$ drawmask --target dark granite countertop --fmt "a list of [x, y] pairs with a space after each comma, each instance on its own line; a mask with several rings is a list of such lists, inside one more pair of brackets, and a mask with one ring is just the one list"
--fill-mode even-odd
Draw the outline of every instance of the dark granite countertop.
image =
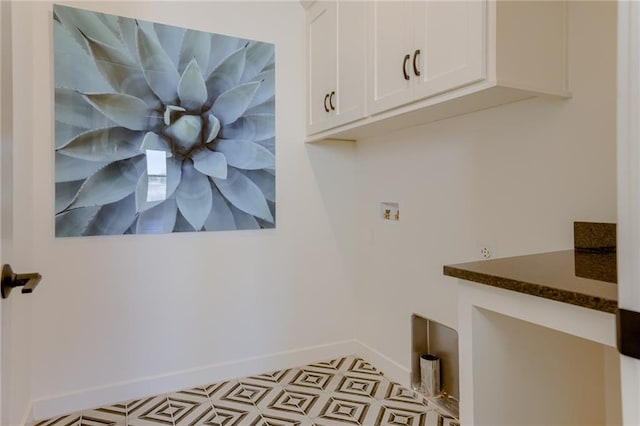
[[444, 274], [448, 276], [562, 302], [614, 314], [617, 308], [616, 253], [588, 253], [571, 250], [553, 252], [481, 261], [444, 266]]

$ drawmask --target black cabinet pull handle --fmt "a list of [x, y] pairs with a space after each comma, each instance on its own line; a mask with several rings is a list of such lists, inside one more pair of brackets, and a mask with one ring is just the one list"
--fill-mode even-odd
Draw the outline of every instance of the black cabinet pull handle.
[[327, 101], [329, 98], [329, 94], [326, 94], [324, 100], [324, 108], [326, 112], [329, 112], [330, 111], [327, 105]]
[[408, 53], [404, 58], [403, 63], [403, 65], [402, 69], [404, 77], [405, 80], [409, 80], [409, 76], [406, 68], [408, 60], [409, 62], [410, 56]]
[[413, 67], [414, 73], [416, 76], [420, 76], [420, 72], [417, 67], [417, 59], [421, 52], [420, 49], [418, 49], [414, 52], [413, 63]]
[[22, 287], [22, 293], [32, 293], [42, 278], [39, 273], [30, 273], [18, 274], [14, 273], [10, 265], [5, 263], [2, 268], [1, 274], [0, 291], [2, 298], [7, 298], [12, 289], [16, 287]]
[[335, 94], [335, 90], [334, 92], [333, 90], [329, 96], [329, 105], [331, 110], [335, 110], [335, 107], [333, 103], [333, 98]]

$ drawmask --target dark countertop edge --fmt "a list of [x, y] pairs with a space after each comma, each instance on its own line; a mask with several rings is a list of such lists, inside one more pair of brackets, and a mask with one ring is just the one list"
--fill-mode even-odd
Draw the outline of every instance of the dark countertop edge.
[[569, 291], [559, 289], [538, 284], [530, 283], [489, 274], [470, 271], [451, 266], [445, 265], [443, 269], [444, 275], [508, 290], [569, 304], [596, 310], [608, 313], [615, 313], [617, 309], [617, 303], [616, 301]]

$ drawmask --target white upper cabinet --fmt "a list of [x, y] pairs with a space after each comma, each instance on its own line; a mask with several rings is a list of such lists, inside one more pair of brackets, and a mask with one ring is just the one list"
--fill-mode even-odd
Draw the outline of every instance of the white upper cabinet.
[[360, 1], [314, 2], [308, 11], [308, 141], [327, 139], [355, 140], [384, 132], [422, 124], [537, 96], [554, 97], [560, 99], [569, 97], [567, 78], [567, 5], [565, 0], [369, 0]]
[[412, 82], [411, 59], [416, 44], [414, 40], [414, 4], [410, 2], [375, 1], [368, 3], [368, 37], [369, 41], [368, 68], [370, 79], [368, 98], [368, 110], [372, 113], [380, 112], [394, 106], [409, 102], [413, 99], [415, 78]]
[[332, 115], [329, 100], [330, 93], [335, 90], [337, 75], [336, 58], [337, 36], [336, 3], [316, 3], [309, 12], [307, 28], [308, 52], [307, 74], [308, 78], [308, 123], [309, 133], [330, 128], [329, 122]]
[[373, 114], [478, 81], [485, 77], [484, 44], [484, 1], [369, 1], [368, 6], [368, 32], [369, 42], [368, 69], [371, 73], [368, 109]]
[[413, 78], [417, 79], [415, 98], [418, 99], [444, 92], [484, 79], [486, 75], [485, 54], [485, 1], [426, 1], [414, 3], [416, 20], [415, 35], [415, 50], [412, 59], [418, 66], [412, 65]]
[[365, 35], [365, 2], [341, 1], [319, 1], [312, 4], [307, 15], [307, 38], [308, 54], [307, 58], [308, 94], [307, 106], [308, 126], [308, 133], [312, 134], [351, 122], [358, 119], [365, 117], [365, 86], [366, 82], [365, 61], [366, 54]]

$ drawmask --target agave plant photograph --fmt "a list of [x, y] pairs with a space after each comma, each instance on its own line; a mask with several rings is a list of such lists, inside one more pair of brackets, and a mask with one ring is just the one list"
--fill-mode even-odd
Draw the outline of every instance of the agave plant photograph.
[[122, 234], [187, 232], [274, 228], [275, 222], [275, 53], [273, 44], [110, 15], [55, 4], [53, 18], [55, 102], [55, 232], [57, 237]]

